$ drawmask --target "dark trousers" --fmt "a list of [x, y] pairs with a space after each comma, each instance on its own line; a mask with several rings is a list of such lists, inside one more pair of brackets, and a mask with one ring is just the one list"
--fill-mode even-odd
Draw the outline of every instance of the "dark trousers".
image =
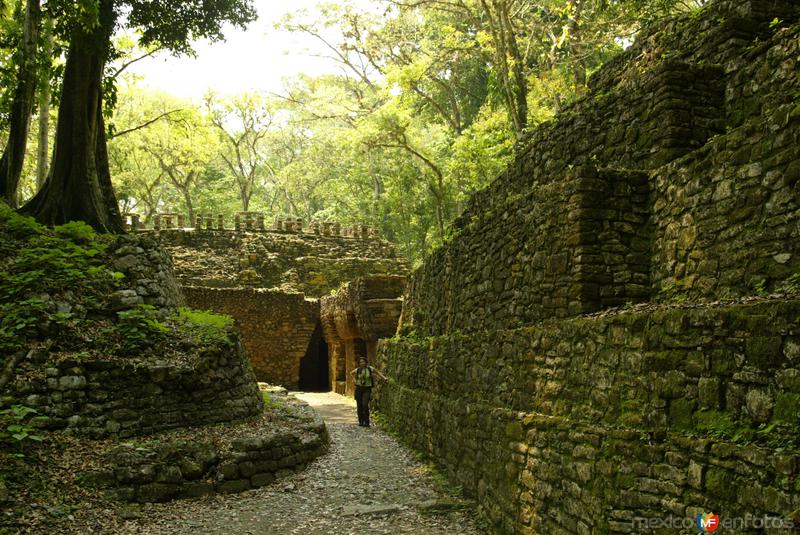
[[355, 397], [357, 404], [357, 408], [359, 423], [361, 425], [370, 425], [369, 410], [369, 402], [371, 398], [371, 387], [356, 386], [355, 393]]

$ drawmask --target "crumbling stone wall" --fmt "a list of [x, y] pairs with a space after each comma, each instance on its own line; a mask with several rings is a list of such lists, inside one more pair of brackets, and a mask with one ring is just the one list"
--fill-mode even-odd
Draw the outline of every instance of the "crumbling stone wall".
[[318, 301], [306, 299], [304, 295], [249, 288], [238, 288], [222, 289], [202, 287], [184, 287], [184, 291], [188, 303], [191, 307], [203, 310], [211, 310], [232, 316], [242, 336], [243, 344], [256, 376], [259, 380], [292, 388], [297, 388], [301, 360], [308, 350], [309, 343], [320, 318]]
[[12, 385], [12, 395], [40, 413], [34, 422], [38, 426], [53, 429], [60, 429], [94, 438], [113, 436], [122, 438], [143, 435], [174, 428], [240, 420], [259, 414], [264, 406], [249, 363], [236, 339], [231, 343], [208, 348], [194, 362], [181, 365], [165, 361], [148, 363], [120, 362], [112, 360], [64, 361], [47, 369], [45, 378], [20, 380]]
[[[402, 437], [437, 460], [454, 480], [478, 498], [487, 517], [502, 533], [656, 533], [635, 519], [675, 517], [683, 522], [709, 510], [726, 516], [769, 515], [785, 520], [800, 507], [797, 483], [800, 458], [800, 430], [798, 300], [785, 297], [750, 305], [746, 300], [759, 289], [780, 289], [800, 270], [800, 199], [797, 194], [800, 136], [798, 60], [800, 5], [776, 0], [716, 1], [699, 12], [679, 17], [654, 30], [592, 78], [589, 96], [531, 135], [530, 146], [507, 172], [476, 196], [454, 226], [455, 236], [411, 275], [398, 337], [379, 343], [379, 363], [393, 380], [376, 392], [379, 406]], [[625, 302], [656, 299], [693, 303], [676, 309], [641, 304], [630, 312], [576, 316]], [[717, 299], [739, 297], [738, 304], [719, 306]], [[785, 29], [770, 27], [776, 17]]]

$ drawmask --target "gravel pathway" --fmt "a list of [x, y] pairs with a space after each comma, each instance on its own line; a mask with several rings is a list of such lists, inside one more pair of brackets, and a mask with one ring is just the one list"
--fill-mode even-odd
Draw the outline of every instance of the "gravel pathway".
[[198, 500], [146, 505], [135, 515], [141, 517], [126, 522], [121, 533], [218, 534], [388, 534], [392, 533], [427, 534], [475, 534], [483, 532], [474, 520], [474, 510], [470, 504], [449, 497], [434, 482], [427, 468], [415, 460], [414, 456], [379, 427], [358, 428], [354, 400], [331, 393], [319, 394], [302, 393], [295, 396], [314, 406], [326, 422], [332, 440], [330, 452], [315, 461], [305, 470], [266, 487], [234, 495], [219, 495]]

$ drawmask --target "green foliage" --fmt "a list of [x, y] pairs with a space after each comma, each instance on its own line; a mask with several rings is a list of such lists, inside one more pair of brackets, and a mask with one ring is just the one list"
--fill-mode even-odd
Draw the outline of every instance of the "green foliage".
[[18, 214], [5, 203], [0, 202], [0, 225], [5, 226], [5, 231], [11, 238], [22, 239], [37, 235], [43, 233], [43, 227], [39, 224], [31, 217], [22, 216]]
[[768, 293], [767, 288], [767, 279], [762, 277], [763, 278], [758, 278], [753, 280], [753, 286], [754, 290], [757, 295], [765, 295]]
[[28, 418], [37, 413], [34, 409], [20, 405], [15, 405], [8, 409], [0, 410], [0, 446], [10, 447], [18, 450], [17, 456], [21, 456], [23, 451], [24, 446], [30, 442], [41, 442], [42, 437], [35, 433], [35, 430], [27, 422]]
[[35, 334], [37, 326], [46, 321], [48, 317], [45, 303], [39, 299], [33, 298], [17, 302], [3, 302], [0, 306], [0, 353], [10, 354], [24, 347], [24, 341]]
[[731, 417], [730, 413], [711, 410], [706, 411], [699, 411], [694, 414], [696, 429], [710, 436], [731, 439], [737, 436], [737, 427]]
[[800, 293], [800, 272], [797, 272], [788, 277], [781, 286], [780, 290], [790, 293]]
[[79, 243], [87, 244], [91, 244], [97, 239], [97, 235], [95, 231], [92, 227], [81, 221], [74, 221], [55, 227], [54, 229], [55, 235], [72, 240]]
[[170, 331], [166, 325], [160, 321], [158, 310], [150, 305], [140, 305], [130, 310], [118, 312], [119, 321], [115, 326], [105, 330], [105, 335], [119, 341], [121, 348], [125, 354], [136, 354], [152, 347], [164, 339]]
[[70, 223], [50, 231], [29, 218], [17, 214], [4, 203], [0, 203], [0, 251], [4, 256], [0, 261], [0, 354], [12, 353], [25, 347], [27, 341], [36, 338], [37, 334], [52, 323], [62, 327], [68, 318], [56, 313], [51, 299], [66, 292], [80, 295], [87, 303], [106, 294], [116, 283], [104, 267], [102, 257], [108, 246], [84, 223]]
[[[527, 125], [535, 125], [552, 117], [586, 92], [585, 78], [622, 47], [638, 29], [675, 12], [697, 7], [693, 0], [638, 0], [569, 2], [522, 3], [507, 12], [510, 21], [505, 36], [494, 34], [483, 3], [472, 0], [413, 3], [396, 1], [380, 15], [345, 4], [329, 3], [312, 12], [295, 12], [282, 20], [283, 29], [326, 42], [344, 74], [313, 77], [302, 74], [289, 81], [281, 99], [249, 94], [227, 97], [208, 95], [203, 106], [161, 94], [149, 93], [132, 83], [120, 89], [116, 120], [118, 131], [134, 128], [157, 116], [170, 114], [150, 126], [113, 139], [109, 150], [115, 185], [128, 210], [135, 210], [147, 219], [158, 209], [182, 212], [231, 213], [243, 207], [266, 212], [268, 218], [286, 215], [310, 221], [334, 220], [343, 224], [366, 223], [378, 228], [414, 264], [447, 239], [447, 226], [462, 212], [470, 196], [500, 175], [512, 160], [519, 133], [512, 125], [504, 76], [520, 65], [497, 50], [498, 37], [506, 37], [526, 51], [519, 83], [527, 86]], [[165, 27], [152, 18], [172, 2], [157, 6], [125, 1], [138, 13], [131, 16], [132, 26], [147, 27], [171, 40], [182, 33]], [[491, 2], [498, 9], [510, 8], [510, 1]], [[230, 9], [232, 2], [222, 2], [219, 10]], [[160, 42], [146, 33], [143, 42]], [[194, 1], [186, 11], [197, 13]]]
[[215, 344], [228, 341], [231, 329], [233, 325], [233, 319], [229, 316], [215, 313], [208, 311], [200, 311], [187, 308], [179, 308], [177, 319], [182, 331], [202, 345]]
[[3, 273], [7, 279], [6, 283], [0, 285], [0, 297], [8, 299], [16, 299], [34, 290], [51, 293], [61, 292], [82, 283], [99, 286], [108, 285], [113, 280], [107, 274], [100, 260], [100, 254], [106, 250], [105, 244], [95, 243], [85, 246], [60, 238], [48, 235], [43, 235], [30, 238]]

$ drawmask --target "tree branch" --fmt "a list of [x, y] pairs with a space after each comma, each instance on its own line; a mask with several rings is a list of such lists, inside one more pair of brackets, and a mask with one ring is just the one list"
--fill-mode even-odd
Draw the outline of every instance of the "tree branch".
[[124, 63], [111, 75], [111, 79], [115, 79], [124, 71], [129, 67], [134, 64], [144, 59], [152, 56], [161, 49], [155, 49], [143, 55], [130, 60]]
[[109, 140], [114, 139], [127, 134], [143, 129], [168, 116], [175, 113], [182, 111], [182, 109], [172, 110], [173, 111], [166, 112], [138, 126], [121, 131], [113, 134], [108, 137]]

